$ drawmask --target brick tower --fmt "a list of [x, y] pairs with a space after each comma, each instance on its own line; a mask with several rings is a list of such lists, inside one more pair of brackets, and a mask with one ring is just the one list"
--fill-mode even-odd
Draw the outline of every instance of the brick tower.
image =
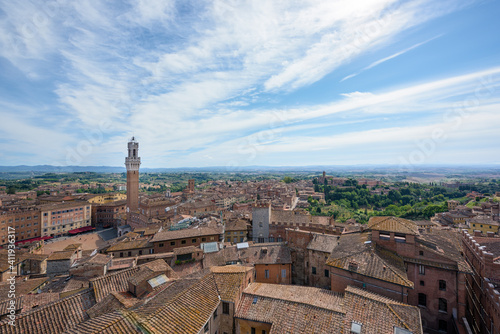
[[139, 187], [139, 177], [140, 157], [138, 157], [138, 143], [133, 136], [132, 138], [128, 143], [128, 157], [126, 157], [125, 162], [126, 167], [127, 171], [127, 212], [133, 212], [137, 211], [139, 201], [138, 197]]

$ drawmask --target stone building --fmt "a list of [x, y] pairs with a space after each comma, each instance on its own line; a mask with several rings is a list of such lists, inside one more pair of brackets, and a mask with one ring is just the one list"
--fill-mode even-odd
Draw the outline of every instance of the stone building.
[[428, 333], [451, 332], [465, 333], [466, 299], [466, 277], [472, 274], [471, 268], [463, 258], [459, 234], [452, 230], [434, 230], [428, 233], [424, 231], [419, 232], [418, 227], [414, 222], [405, 219], [393, 217], [372, 217], [368, 224], [368, 231], [345, 234], [340, 237], [339, 244], [332, 252], [327, 262], [331, 267], [332, 291], [340, 291], [347, 285], [358, 286], [391, 298], [420, 307], [424, 329]]
[[91, 224], [91, 204], [84, 201], [72, 201], [68, 202], [64, 202], [40, 205], [39, 208], [40, 209], [42, 236], [50, 236], [52, 237], [65, 235], [76, 229], [92, 229]]
[[32, 240], [37, 241], [41, 236], [41, 221], [39, 208], [32, 206], [26, 207], [15, 205], [17, 206], [3, 207], [0, 208], [0, 245], [4, 245], [8, 243], [8, 237], [9, 227], [13, 228], [15, 232], [15, 241]]
[[210, 227], [201, 227], [184, 229], [171, 231], [169, 230], [164, 230], [157, 233], [150, 241], [154, 246], [154, 253], [156, 254], [168, 252], [172, 252], [175, 248], [189, 246], [200, 247], [200, 243], [214, 242], [218, 242], [222, 240], [222, 226], [216, 226]]
[[500, 239], [491, 237], [471, 236], [467, 231], [462, 230], [462, 240], [465, 258], [472, 268], [474, 275], [470, 275], [466, 277], [467, 295], [467, 319], [470, 327], [473, 333], [500, 334]]

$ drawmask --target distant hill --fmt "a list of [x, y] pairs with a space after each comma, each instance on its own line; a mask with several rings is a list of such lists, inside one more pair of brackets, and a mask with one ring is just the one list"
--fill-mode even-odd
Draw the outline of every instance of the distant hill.
[[[287, 172], [302, 172], [320, 172], [324, 171], [331, 172], [352, 172], [357, 173], [361, 172], [384, 173], [395, 173], [400, 174], [422, 172], [434, 172], [447, 173], [471, 171], [476, 172], [480, 170], [485, 171], [493, 171], [498, 172], [500, 169], [500, 165], [496, 165], [456, 166], [435, 165], [417, 166], [408, 169], [395, 165], [356, 165], [352, 166], [342, 165], [333, 166], [329, 165], [293, 166], [222, 166], [200, 167], [160, 168], [141, 168], [140, 171], [144, 173], [172, 173], [195, 172], [212, 172], [227, 173], [242, 172], [246, 173]], [[125, 167], [103, 166], [63, 166], [41, 165], [32, 166], [22, 165], [17, 166], [0, 166], [0, 173], [64, 173], [85, 172], [108, 173], [122, 173], [126, 172]]]

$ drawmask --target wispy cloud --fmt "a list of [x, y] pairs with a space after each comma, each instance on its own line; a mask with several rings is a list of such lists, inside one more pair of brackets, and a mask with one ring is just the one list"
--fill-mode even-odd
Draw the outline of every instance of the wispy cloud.
[[[146, 166], [185, 165], [200, 165], [207, 156], [212, 163], [224, 164], [231, 154], [237, 157], [243, 141], [260, 136], [269, 128], [279, 128], [281, 137], [267, 138], [264, 145], [271, 151], [283, 146], [284, 140], [295, 143], [304, 138], [292, 131], [322, 130], [316, 135], [324, 134], [324, 124], [344, 124], [344, 132], [355, 135], [359, 132], [347, 126], [349, 116], [355, 124], [366, 124], [365, 120], [403, 112], [413, 115], [431, 107], [442, 113], [448, 103], [470, 91], [482, 72], [388, 90], [375, 87], [361, 92], [349, 91], [339, 97], [337, 93], [319, 102], [311, 101], [287, 104], [290, 94], [301, 94], [336, 70], [373, 50], [392, 45], [402, 33], [459, 9], [464, 5], [451, 0], [440, 2], [421, 0], [402, 2], [391, 0], [339, 1], [284, 2], [254, 1], [215, 1], [202, 3], [194, 1], [130, 1], [118, 4], [95, 0], [83, 2], [56, 2], [47, 4], [24, 1], [19, 5], [3, 1], [0, 25], [0, 55], [25, 76], [12, 82], [21, 81], [28, 86], [47, 86], [43, 106], [17, 99], [18, 105], [3, 103], [1, 112], [14, 128], [19, 126], [15, 110], [29, 110], [41, 119], [39, 125], [29, 117], [26, 144], [17, 146], [18, 156], [34, 163], [44, 158], [29, 146], [39, 148], [38, 135], [52, 139], [57, 161], [64, 161], [66, 147], [80, 143], [85, 134], [98, 128], [103, 123], [114, 125], [102, 132], [102, 139], [81, 164], [123, 164], [119, 151], [132, 132], [141, 140], [141, 150]], [[371, 68], [429, 42], [428, 40], [373, 63], [362, 70]], [[51, 128], [52, 135], [47, 134], [47, 123], [58, 124]], [[7, 142], [0, 142], [0, 151], [6, 152]], [[490, 69], [493, 76], [497, 69]]]
[[442, 36], [442, 34], [441, 34], [422, 42], [415, 44], [410, 47], [384, 58], [378, 60], [365, 67], [359, 71], [349, 75], [341, 79], [340, 82], [341, 82], [354, 77], [360, 74], [365, 71], [374, 67], [380, 65], [380, 64], [392, 59], [404, 54], [412, 50], [433, 40]]

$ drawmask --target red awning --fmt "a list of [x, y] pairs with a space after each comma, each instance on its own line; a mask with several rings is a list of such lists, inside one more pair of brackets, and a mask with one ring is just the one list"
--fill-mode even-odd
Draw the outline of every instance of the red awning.
[[85, 226], [87, 227], [83, 227], [75, 229], [68, 231], [69, 234], [76, 234], [89, 231], [96, 229], [95, 228], [91, 226]]
[[18, 244], [30, 243], [42, 240], [48, 240], [54, 238], [49, 236], [45, 236], [43, 237], [37, 237], [23, 240], [15, 242], [16, 246]]

